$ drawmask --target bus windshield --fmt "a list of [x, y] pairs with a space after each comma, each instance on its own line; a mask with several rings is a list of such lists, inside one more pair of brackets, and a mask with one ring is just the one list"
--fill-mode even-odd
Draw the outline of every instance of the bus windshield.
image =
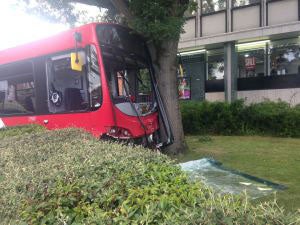
[[126, 29], [119, 27], [100, 25], [97, 30], [98, 37], [101, 47], [103, 60], [113, 102], [123, 113], [134, 116], [138, 113], [140, 115], [146, 115], [152, 112], [156, 109], [156, 105], [150, 73], [149, 59], [147, 57], [145, 46], [143, 41], [139, 36], [131, 34]]

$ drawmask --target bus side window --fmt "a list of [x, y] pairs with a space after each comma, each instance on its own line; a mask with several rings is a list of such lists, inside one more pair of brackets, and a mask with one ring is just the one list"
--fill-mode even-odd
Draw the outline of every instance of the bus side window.
[[[88, 106], [87, 82], [86, 75], [86, 67], [84, 63], [82, 71], [72, 70], [71, 65], [71, 58], [70, 54], [64, 54], [49, 58], [46, 63], [47, 78], [48, 100], [48, 104], [49, 112], [54, 113], [81, 111], [87, 110]], [[82, 50], [78, 53], [84, 55], [83, 58], [85, 57], [85, 53]]]
[[88, 52], [87, 56], [88, 66], [87, 68], [88, 72], [87, 77], [88, 75], [88, 85], [90, 108], [93, 112], [94, 111], [100, 108], [102, 103], [102, 91], [100, 73], [96, 48], [94, 45], [91, 45], [87, 47], [87, 52]]
[[7, 115], [30, 114], [34, 114], [36, 109], [35, 92], [35, 85], [33, 77], [33, 67], [31, 62], [19, 62], [0, 67], [0, 115]]

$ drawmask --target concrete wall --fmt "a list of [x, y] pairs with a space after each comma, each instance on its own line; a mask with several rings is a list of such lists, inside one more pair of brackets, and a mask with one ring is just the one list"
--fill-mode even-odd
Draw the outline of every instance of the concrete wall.
[[226, 14], [225, 12], [221, 12], [219, 13], [210, 15], [202, 17], [202, 34], [203, 36], [207, 36], [216, 34], [225, 33], [226, 31], [226, 24], [225, 26], [226, 18]]
[[[267, 39], [273, 36], [284, 38], [285, 33], [292, 33], [300, 35], [300, 23], [298, 13], [299, 9], [298, 0], [286, 0], [270, 2], [266, 5], [267, 0], [262, 0], [261, 17], [262, 27], [259, 27], [260, 19], [259, 5], [243, 8], [234, 9], [232, 17], [233, 32], [231, 32], [231, 8], [227, 9], [227, 17], [228, 19], [227, 24], [228, 30], [226, 34], [226, 13], [222, 12], [201, 17], [199, 9], [195, 17], [196, 23], [196, 35], [194, 29], [191, 29], [194, 25], [192, 21], [188, 21], [185, 28], [186, 28], [187, 33], [183, 34], [179, 46], [180, 49], [193, 48], [205, 48], [209, 45], [217, 45], [221, 43], [232, 41]], [[202, 36], [200, 36], [200, 30], [202, 30]], [[201, 21], [198, 20], [202, 17]]]
[[268, 25], [273, 25], [286, 23], [296, 21], [298, 20], [298, 0], [286, 0], [282, 1], [270, 2], [268, 5]]
[[244, 40], [251, 40], [255, 41], [267, 39], [273, 36], [279, 36], [285, 39], [288, 35], [286, 33], [293, 34], [292, 38], [296, 35], [300, 35], [300, 21], [296, 21], [288, 24], [280, 24], [267, 27], [262, 27], [245, 30], [232, 32], [223, 34], [219, 34], [208, 36], [200, 37], [196, 39], [190, 40], [182, 40], [179, 44], [179, 49], [192, 48], [205, 48], [206, 46], [219, 45], [225, 42]]
[[[238, 94], [238, 99], [244, 99], [246, 103], [247, 104], [263, 102], [264, 101], [269, 100], [273, 101], [278, 102], [279, 100], [284, 101], [294, 106], [298, 104], [300, 104], [300, 88], [297, 88], [293, 89], [282, 89], [266, 90], [244, 91], [238, 91], [237, 96]], [[225, 101], [225, 96], [224, 92], [214, 92], [212, 93], [206, 93], [205, 95], [205, 99], [210, 102], [221, 101]]]
[[280, 101], [278, 100], [284, 101], [294, 106], [295, 105], [300, 104], [300, 88], [296, 88], [294, 89], [283, 89], [265, 90], [245, 91], [238, 91], [238, 99], [243, 99], [245, 100], [247, 104], [261, 102], [267, 100], [276, 101]]
[[256, 5], [254, 6], [245, 8], [237, 9], [234, 10], [232, 15], [233, 25], [233, 31], [244, 30], [254, 28], [256, 28], [260, 26], [260, 6]]
[[223, 102], [225, 101], [225, 93], [223, 92], [213, 92], [211, 93], [206, 93], [205, 96], [205, 100], [209, 101], [210, 102], [220, 101]]
[[181, 34], [181, 38], [182, 40], [186, 39], [190, 39], [195, 38], [196, 34], [196, 18], [191, 18], [187, 20], [184, 26], [184, 29], [185, 33]]

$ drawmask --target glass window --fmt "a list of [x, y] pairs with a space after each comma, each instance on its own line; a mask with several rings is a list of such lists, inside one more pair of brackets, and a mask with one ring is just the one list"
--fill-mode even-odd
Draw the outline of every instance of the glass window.
[[128, 57], [120, 58], [122, 57], [116, 57], [115, 60], [112, 60], [107, 57], [104, 57], [106, 68], [106, 72], [109, 80], [111, 93], [114, 98], [116, 102], [122, 101], [126, 101], [129, 96], [133, 102], [138, 103], [143, 102], [147, 102], [151, 101], [152, 90], [150, 72], [148, 66], [143, 62], [136, 59], [132, 59]]
[[106, 25], [102, 24], [97, 26], [97, 30], [98, 42], [99, 40], [101, 46], [106, 45], [106, 46], [110, 46], [114, 48], [118, 48], [130, 53], [138, 55], [144, 58], [148, 57], [147, 56], [145, 49], [144, 41], [137, 35], [135, 34], [130, 30], [120, 26]]
[[263, 48], [261, 49], [251, 49], [238, 52], [238, 77], [241, 78], [252, 77], [265, 76], [265, 49]]
[[207, 80], [215, 80], [224, 79], [224, 55], [222, 54], [219, 54], [215, 55], [208, 55], [207, 62]]
[[28, 62], [23, 63], [19, 63], [5, 66], [0, 69], [0, 115], [21, 114], [31, 114], [35, 113], [35, 88], [33, 76], [33, 71], [32, 64]]
[[202, 12], [203, 14], [215, 12], [223, 10], [227, 9], [226, 8], [226, 0], [203, 0], [202, 3]]
[[153, 112], [156, 110], [156, 102], [154, 93], [152, 87], [152, 82], [150, 60], [144, 40], [140, 36], [136, 35], [130, 30], [118, 26], [106, 25], [97, 25], [97, 32], [98, 38], [100, 45], [106, 74], [112, 99], [117, 108], [127, 115], [135, 116], [138, 114], [143, 116]]
[[299, 74], [300, 72], [300, 48], [299, 44], [291, 43], [290, 44], [287, 40], [284, 44], [284, 41], [277, 45], [274, 42], [274, 45], [270, 47], [269, 57], [270, 59], [270, 75], [280, 75], [295, 74]]
[[[127, 101], [129, 96], [134, 103], [150, 102], [149, 103], [153, 101], [153, 95], [151, 87], [151, 80], [149, 66], [146, 59], [148, 58], [144, 42], [138, 35], [136, 35], [131, 31], [122, 27], [107, 25], [99, 25], [97, 28], [97, 33], [99, 41], [103, 51], [107, 75], [110, 80], [110, 88], [115, 102], [123, 101]], [[124, 54], [128, 55], [126, 57], [120, 56]], [[145, 110], [144, 109], [142, 113], [143, 115]]]
[[96, 48], [93, 44], [89, 47], [88, 54], [88, 81], [88, 87], [89, 97], [90, 107], [92, 111], [94, 111], [101, 107], [102, 101], [102, 94], [101, 83], [99, 66]]
[[194, 17], [196, 15], [196, 11], [192, 11], [189, 10], [185, 11], [184, 16], [186, 18]]
[[[152, 83], [149, 65], [141, 58], [137, 56], [131, 55], [125, 55], [120, 51], [115, 50], [117, 54], [112, 54], [109, 49], [102, 47], [102, 51], [106, 74], [109, 84], [111, 94], [114, 104], [124, 113], [130, 115], [136, 115], [137, 111], [141, 115], [145, 115], [154, 111], [156, 106], [156, 104], [152, 87]], [[133, 105], [135, 108], [134, 110]]]
[[138, 80], [138, 84], [137, 86], [139, 95], [147, 95], [151, 94], [152, 88], [151, 84], [150, 73], [148, 68], [141, 68], [139, 71], [137, 78]]
[[[65, 54], [50, 58], [47, 62], [47, 83], [49, 98], [48, 104], [49, 112], [54, 113], [74, 111], [86, 110], [88, 106], [87, 81], [85, 74], [86, 74], [86, 67], [85, 62], [82, 71], [71, 70], [71, 54]], [[83, 51], [79, 53], [81, 58], [85, 60], [85, 54]]]
[[254, 4], [259, 3], [262, 1], [260, 0], [233, 0], [233, 7], [238, 7]]
[[[195, 8], [191, 9], [190, 7], [185, 11], [184, 16], [186, 18], [192, 17], [196, 16], [197, 11], [198, 7], [198, 5], [197, 8], [197, 9], [193, 9]], [[192, 0], [192, 2], [196, 4], [197, 6], [197, 0]]]

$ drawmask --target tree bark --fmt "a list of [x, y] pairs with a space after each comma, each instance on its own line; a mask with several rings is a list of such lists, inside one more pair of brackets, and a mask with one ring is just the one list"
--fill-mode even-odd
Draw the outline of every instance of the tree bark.
[[156, 54], [157, 72], [156, 70], [157, 76], [158, 86], [163, 99], [172, 130], [174, 137], [174, 143], [165, 150], [169, 154], [176, 154], [183, 153], [186, 149], [186, 145], [184, 139], [182, 120], [181, 114], [179, 106], [178, 94], [177, 77], [177, 64], [176, 60], [177, 58], [178, 44], [178, 40], [169, 40], [163, 42], [156, 50]]

